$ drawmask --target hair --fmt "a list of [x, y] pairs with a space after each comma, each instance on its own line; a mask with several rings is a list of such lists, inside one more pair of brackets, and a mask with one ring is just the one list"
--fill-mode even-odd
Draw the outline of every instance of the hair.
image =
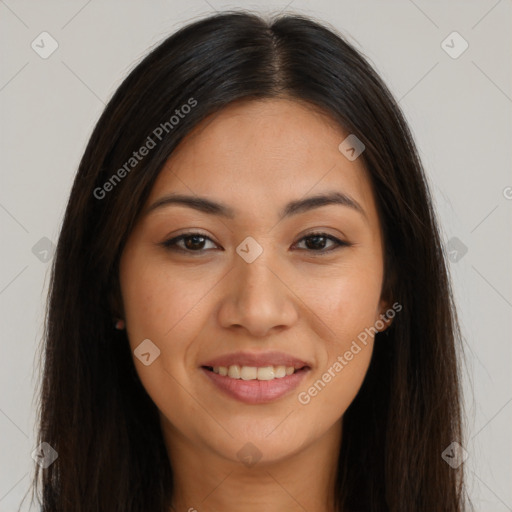
[[[426, 177], [412, 136], [398, 104], [365, 57], [334, 30], [305, 16], [284, 14], [269, 19], [242, 11], [228, 11], [195, 21], [168, 37], [136, 65], [112, 96], [95, 127], [80, 162], [63, 221], [52, 268], [43, 344], [44, 362], [38, 406], [38, 443], [47, 442], [59, 453], [56, 461], [43, 471], [36, 464], [33, 485], [39, 492], [43, 512], [140, 512], [169, 510], [173, 494], [172, 471], [161, 431], [157, 409], [138, 378], [125, 332], [113, 329], [113, 318], [119, 311], [118, 265], [121, 253], [161, 169], [182, 139], [202, 120], [235, 101], [280, 98], [296, 100], [328, 114], [345, 132], [356, 135], [366, 146], [362, 157], [374, 191], [385, 243], [383, 295], [403, 306], [386, 335], [378, 334], [368, 372], [360, 390], [343, 417], [343, 433], [336, 478], [336, 507], [344, 511], [386, 512], [443, 510], [452, 512], [464, 510], [465, 489], [462, 465], [455, 470], [442, 459], [442, 451], [455, 440], [462, 444], [461, 380], [458, 347], [461, 338], [444, 252]], [[143, 146], [150, 136], [157, 143], [144, 158], [133, 164], [133, 152]], [[168, 122], [178, 109], [189, 104], [177, 121]], [[157, 142], [155, 132], [159, 126], [162, 137]]]

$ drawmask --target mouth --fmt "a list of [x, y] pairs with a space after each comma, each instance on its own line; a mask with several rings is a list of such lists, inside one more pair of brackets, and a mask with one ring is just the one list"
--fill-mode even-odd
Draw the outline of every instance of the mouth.
[[201, 366], [206, 370], [227, 378], [234, 379], [240, 379], [246, 381], [251, 381], [255, 380], [262, 381], [271, 381], [275, 379], [280, 379], [302, 371], [306, 371], [309, 367], [305, 365], [301, 367], [296, 368], [293, 366], [275, 365], [259, 367], [253, 366], [243, 366], [235, 364], [228, 366]]
[[261, 367], [230, 365], [229, 367], [223, 366], [201, 366], [201, 370], [216, 391], [220, 391], [222, 395], [249, 405], [259, 405], [274, 402], [291, 394], [299, 385], [311, 369], [308, 365], [297, 368], [290, 366], [265, 366]]

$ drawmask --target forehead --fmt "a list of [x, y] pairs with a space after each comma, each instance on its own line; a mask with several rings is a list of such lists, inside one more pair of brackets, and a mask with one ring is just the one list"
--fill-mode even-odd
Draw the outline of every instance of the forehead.
[[370, 179], [361, 157], [351, 162], [338, 149], [339, 144], [349, 135], [327, 115], [307, 104], [287, 99], [267, 99], [254, 101], [237, 102], [206, 118], [189, 133], [170, 157], [156, 181], [148, 202], [170, 192], [193, 194], [211, 197], [241, 211], [274, 211], [280, 209], [284, 203], [305, 196], [334, 190], [349, 194], [361, 203], [370, 216], [376, 214]]

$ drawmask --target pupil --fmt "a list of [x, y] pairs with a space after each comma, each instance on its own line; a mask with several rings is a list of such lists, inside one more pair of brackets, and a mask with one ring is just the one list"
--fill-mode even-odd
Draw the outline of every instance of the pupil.
[[[320, 240], [325, 241], [325, 237], [323, 236], [318, 235], [314, 235], [309, 237], [308, 238], [307, 244], [308, 248], [319, 248], [317, 244], [318, 244]], [[311, 243], [310, 245], [308, 241], [313, 240], [313, 247], [310, 247]], [[322, 246], [325, 244], [321, 243], [319, 244]], [[322, 248], [324, 247], [319, 247]]]
[[[202, 248], [196, 246], [205, 243], [197, 240], [204, 240], [204, 237], [200, 236], [188, 236], [186, 240], [186, 244], [187, 248], [192, 249], [197, 248]], [[191, 240], [194, 240], [194, 242], [190, 243]]]

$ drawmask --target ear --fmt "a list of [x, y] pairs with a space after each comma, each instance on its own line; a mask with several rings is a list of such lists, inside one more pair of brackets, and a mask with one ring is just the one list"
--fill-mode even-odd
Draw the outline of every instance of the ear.
[[398, 312], [403, 308], [399, 302], [393, 300], [397, 284], [397, 273], [392, 251], [387, 247], [385, 255], [385, 276], [383, 286], [381, 293], [381, 299], [379, 303], [379, 314], [376, 320], [376, 326], [379, 332], [384, 332], [390, 327], [397, 312]]
[[119, 282], [117, 277], [112, 280], [108, 296], [108, 302], [110, 309], [111, 314], [113, 318], [124, 319], [124, 310], [120, 288]]
[[395, 315], [395, 310], [392, 305], [390, 300], [381, 300], [379, 304], [379, 314], [376, 319], [375, 326], [378, 330], [378, 332], [383, 332], [389, 328], [392, 322]]

